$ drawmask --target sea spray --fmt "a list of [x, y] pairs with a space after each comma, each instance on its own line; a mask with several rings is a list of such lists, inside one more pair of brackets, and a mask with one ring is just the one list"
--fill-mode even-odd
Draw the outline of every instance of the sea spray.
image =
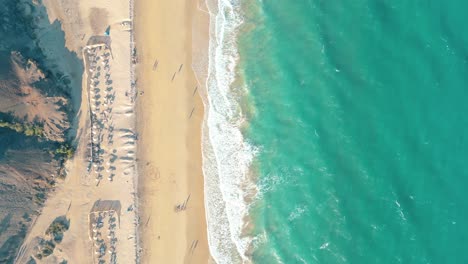
[[236, 43], [237, 32], [242, 22], [240, 10], [240, 1], [219, 0], [218, 3], [206, 1], [210, 15], [210, 29], [209, 60], [207, 84], [207, 94], [205, 100], [206, 111], [203, 129], [203, 170], [205, 177], [205, 193], [209, 243], [211, 254], [217, 263], [249, 263], [246, 253], [251, 243], [251, 239], [242, 232], [245, 226], [244, 220], [248, 213], [248, 206], [246, 200], [255, 188], [249, 177], [249, 168], [254, 155], [254, 148], [245, 141], [240, 128], [245, 119], [239, 104], [239, 95], [244, 91], [244, 87], [233, 84], [236, 78], [236, 66], [238, 59]]

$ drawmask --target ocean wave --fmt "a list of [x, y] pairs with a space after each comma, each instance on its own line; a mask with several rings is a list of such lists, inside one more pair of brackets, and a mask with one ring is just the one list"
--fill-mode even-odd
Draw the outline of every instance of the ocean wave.
[[249, 176], [249, 170], [255, 151], [254, 147], [247, 143], [239, 127], [245, 122], [239, 102], [239, 91], [245, 91], [245, 87], [240, 86], [234, 87], [238, 57], [236, 42], [239, 28], [243, 22], [241, 13], [239, 0], [223, 0], [213, 1], [207, 0], [207, 4], [210, 15], [210, 31], [208, 75], [204, 100], [206, 112], [203, 127], [203, 171], [205, 178], [205, 201], [207, 218], [210, 253], [217, 263], [249, 263], [247, 252], [252, 242], [252, 238], [244, 235], [243, 231], [247, 224], [246, 218], [248, 214], [249, 206], [246, 200], [256, 189]]

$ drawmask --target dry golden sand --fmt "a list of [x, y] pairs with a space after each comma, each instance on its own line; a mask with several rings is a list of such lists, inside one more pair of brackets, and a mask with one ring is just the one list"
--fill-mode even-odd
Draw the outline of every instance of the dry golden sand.
[[[137, 100], [139, 143], [139, 165], [140, 227], [142, 255], [141, 263], [207, 263], [211, 262], [208, 248], [204, 201], [201, 147], [201, 124], [203, 117], [203, 103], [196, 89], [203, 89], [204, 79], [198, 82], [192, 68], [193, 58], [192, 47], [200, 47], [208, 49], [208, 14], [199, 10], [197, 1], [173, 0], [138, 0], [136, 4], [136, 40], [139, 62], [137, 70], [138, 90], [143, 93]], [[188, 200], [186, 210], [176, 211], [175, 206]], [[200, 34], [206, 37], [199, 38]]]

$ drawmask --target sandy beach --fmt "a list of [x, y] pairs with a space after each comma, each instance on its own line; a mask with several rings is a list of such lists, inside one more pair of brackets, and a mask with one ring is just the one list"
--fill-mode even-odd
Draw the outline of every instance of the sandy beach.
[[139, 134], [138, 164], [140, 176], [139, 185], [141, 249], [141, 263], [210, 263], [210, 257], [208, 248], [206, 222], [205, 216], [201, 148], [201, 123], [203, 119], [203, 104], [198, 91], [204, 88], [203, 74], [196, 75], [194, 69], [200, 54], [193, 50], [207, 49], [209, 16], [196, 1], [186, 1], [138, 0], [136, 6], [135, 29], [139, 63], [137, 69], [139, 95], [137, 101], [137, 127]]
[[[59, 21], [64, 32], [65, 46], [82, 59], [84, 71], [78, 103], [79, 112], [75, 121], [76, 137], [72, 139], [76, 148], [75, 156], [66, 163], [67, 177], [59, 182], [47, 199], [40, 215], [35, 218], [15, 262], [27, 264], [32, 257], [37, 263], [157, 263], [212, 263], [208, 246], [204, 199], [204, 180], [202, 171], [201, 126], [204, 117], [203, 104], [199, 92], [205, 88], [209, 17], [203, 2], [138, 0], [134, 9], [133, 0], [127, 0], [116, 3], [103, 0], [43, 0], [50, 23]], [[44, 250], [52, 241], [46, 230], [59, 219], [69, 223], [69, 228], [51, 250]], [[54, 44], [42, 42], [46, 46]]]
[[[76, 123], [77, 135], [74, 139], [76, 150], [74, 157], [66, 163], [67, 177], [63, 180], [59, 180], [54, 191], [50, 193], [40, 215], [33, 219], [34, 223], [14, 263], [28, 263], [32, 257], [38, 263], [107, 263], [134, 263], [138, 261], [138, 239], [137, 228], [138, 218], [136, 190], [137, 178], [136, 162], [137, 138], [135, 127], [135, 105], [136, 89], [133, 78], [134, 61], [132, 61], [132, 1], [121, 1], [112, 4], [105, 0], [86, 0], [77, 2], [73, 0], [44, 0], [50, 22], [60, 21], [65, 35], [65, 46], [83, 60], [84, 72], [82, 77], [81, 98]], [[67, 219], [70, 228], [64, 232], [61, 241], [56, 243], [52, 251], [43, 249], [53, 241], [46, 231], [56, 219]], [[54, 43], [42, 43], [50, 46], [52, 51]]]

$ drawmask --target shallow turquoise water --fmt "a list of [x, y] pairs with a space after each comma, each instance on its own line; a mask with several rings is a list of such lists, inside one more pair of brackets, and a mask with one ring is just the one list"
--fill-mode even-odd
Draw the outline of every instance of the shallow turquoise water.
[[260, 149], [254, 161], [261, 193], [251, 212], [255, 226], [253, 233], [256, 237], [253, 260], [259, 263], [468, 263], [465, 247], [468, 241], [468, 201], [465, 196], [468, 179], [468, 143], [466, 133], [468, 129], [468, 33], [466, 29], [468, 2], [462, 1], [355, 0], [351, 1], [310, 0], [298, 1], [252, 1], [246, 8], [245, 26], [249, 30], [241, 35], [239, 44], [240, 70], [249, 92], [248, 101], [252, 110], [245, 136], [250, 143]]

